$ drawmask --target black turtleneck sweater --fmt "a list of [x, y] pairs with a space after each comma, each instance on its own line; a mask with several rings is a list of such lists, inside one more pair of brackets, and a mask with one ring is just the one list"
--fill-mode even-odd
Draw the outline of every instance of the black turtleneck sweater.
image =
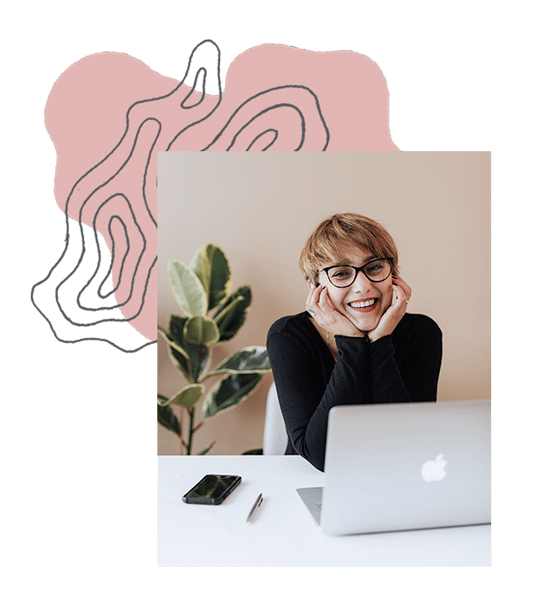
[[386, 336], [372, 343], [365, 338], [336, 336], [338, 354], [336, 363], [328, 347], [311, 321], [306, 311], [296, 315], [281, 318], [274, 323], [268, 332], [267, 347], [275, 381], [277, 392], [289, 439], [286, 454], [300, 454], [320, 471], [324, 468], [328, 415], [331, 408], [338, 405], [382, 403], [423, 402], [435, 401], [442, 356], [442, 332], [436, 323], [428, 317], [420, 314], [405, 314], [390, 336]]

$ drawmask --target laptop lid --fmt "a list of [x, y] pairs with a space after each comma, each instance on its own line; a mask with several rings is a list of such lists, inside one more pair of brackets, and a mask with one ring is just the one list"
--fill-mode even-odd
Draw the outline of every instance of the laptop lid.
[[321, 529], [326, 534], [349, 534], [481, 524], [490, 523], [491, 490], [490, 477], [490, 401], [475, 401], [338, 406], [332, 409], [329, 415], [323, 496], [321, 512]]

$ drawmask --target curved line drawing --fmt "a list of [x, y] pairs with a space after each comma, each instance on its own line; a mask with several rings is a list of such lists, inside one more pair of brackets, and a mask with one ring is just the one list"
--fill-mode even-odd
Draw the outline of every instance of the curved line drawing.
[[[326, 134], [326, 142], [321, 150], [324, 151], [328, 148], [330, 137], [329, 131], [321, 111], [319, 101], [315, 93], [305, 86], [291, 85], [285, 86], [275, 87], [261, 92], [251, 97], [242, 103], [234, 112], [226, 124], [209, 145], [202, 149], [204, 151], [208, 150], [222, 135], [239, 111], [252, 101], [270, 93], [287, 89], [295, 89], [304, 90], [311, 94], [314, 98], [318, 113]], [[254, 120], [258, 116], [278, 107], [287, 106], [296, 110], [300, 115], [302, 122], [302, 136], [299, 147], [295, 151], [300, 149], [303, 145], [306, 130], [304, 116], [297, 106], [287, 103], [280, 103], [266, 108], [256, 115], [237, 132], [228, 148], [225, 150], [230, 150], [234, 143], [239, 133]]]
[[[123, 221], [121, 221], [119, 217], [115, 215], [110, 218], [109, 223], [109, 231], [111, 242], [111, 248], [113, 252], [111, 256], [109, 267], [106, 275], [99, 285], [98, 292], [99, 297], [106, 298], [113, 294], [119, 287], [121, 278], [122, 270], [129, 251], [129, 245], [130, 245], [127, 228]], [[115, 238], [112, 233], [112, 226], [115, 220], [120, 223], [125, 235], [126, 245], [126, 250], [121, 261], [121, 269], [119, 272], [118, 281], [116, 285], [114, 285], [112, 290], [105, 295], [101, 291], [113, 270], [114, 259], [116, 255], [114, 250], [115, 248]]]
[[300, 142], [298, 146], [294, 151], [298, 151], [302, 148], [305, 138], [305, 122], [304, 115], [297, 108], [290, 104], [280, 103], [282, 104], [275, 105], [264, 110], [257, 115], [253, 117], [237, 131], [232, 140], [230, 145], [228, 146], [227, 151], [230, 151], [236, 142], [239, 135], [252, 123], [260, 116], [268, 112], [276, 109], [282, 107], [288, 107], [296, 110], [300, 117], [301, 123], [301, 138]]
[[262, 151], [265, 151], [271, 147], [276, 141], [278, 137], [278, 131], [274, 129], [270, 128], [261, 133], [255, 137], [246, 150], [250, 151], [256, 142], [258, 142], [265, 135], [269, 133], [273, 133], [274, 135], [272, 139], [266, 146], [262, 148]]
[[[88, 281], [79, 292], [76, 299], [79, 307], [84, 310], [95, 312], [102, 310], [110, 310], [121, 307], [128, 302], [131, 297], [134, 287], [134, 280], [132, 279], [129, 295], [124, 302], [112, 306], [98, 307], [88, 307], [80, 304], [80, 298], [89, 286], [99, 270], [99, 263], [95, 269], [92, 275]], [[124, 196], [122, 196], [127, 204], [137, 228], [142, 236], [144, 244], [147, 244], [145, 237], [137, 222], [129, 200]], [[81, 256], [75, 268], [56, 288], [56, 299], [58, 300], [58, 292], [61, 287], [77, 269], [85, 252], [84, 247]], [[74, 325], [82, 326], [85, 325], [90, 325], [93, 323], [77, 323], [72, 321], [69, 316], [65, 318]], [[98, 210], [100, 210], [116, 196], [112, 196], [102, 203]], [[145, 250], [145, 245], [140, 252], [137, 264], [139, 266]], [[97, 242], [98, 238], [98, 234], [95, 226], [97, 215], [94, 218], [94, 236]], [[107, 319], [104, 321], [124, 321], [129, 320], [134, 317], [130, 317], [130, 319]], [[115, 257], [114, 252], [112, 253], [111, 265]], [[120, 216], [113, 216], [113, 219], [116, 218], [120, 220]], [[100, 257], [99, 245], [98, 243], [98, 254]], [[114, 292], [118, 288], [114, 288]], [[109, 297], [107, 296], [99, 296], [102, 297]], [[125, 255], [126, 258], [128, 251]], [[126, 231], [126, 226], [124, 225]]]
[[[109, 338], [80, 336], [73, 339], [60, 336], [50, 319], [37, 302], [37, 289], [51, 279], [53, 273], [61, 264], [67, 255], [72, 242], [69, 221], [73, 205], [78, 209], [77, 219], [80, 230], [80, 254], [72, 269], [56, 284], [54, 297], [57, 310], [67, 324], [78, 327], [88, 328], [104, 323], [128, 323], [142, 312], [152, 271], [156, 264], [156, 239], [149, 241], [149, 246], [155, 250], [148, 265], [142, 289], [138, 308], [124, 316], [112, 316], [91, 320], [87, 316], [85, 321], [74, 319], [66, 310], [60, 298], [60, 289], [73, 278], [82, 265], [88, 250], [84, 230], [84, 214], [87, 210], [87, 206], [109, 188], [136, 157], [138, 145], [146, 138], [144, 146], [148, 147], [144, 164], [133, 174], [134, 180], [141, 180], [141, 202], [145, 207], [151, 222], [156, 229], [157, 223], [148, 201], [147, 186], [153, 152], [158, 150], [163, 128], [162, 120], [150, 115], [144, 116], [141, 120], [132, 118], [144, 105], [177, 98], [178, 93], [184, 92], [184, 99], [177, 104], [190, 116], [189, 110], [200, 106], [206, 97], [203, 91], [198, 102], [184, 105], [196, 92], [195, 88], [188, 89], [183, 83], [188, 77], [194, 54], [204, 44], [214, 44], [218, 54], [217, 75], [218, 88], [221, 88], [219, 68], [220, 64], [219, 48], [211, 41], [206, 40], [196, 47], [189, 58], [185, 76], [178, 86], [168, 94], [135, 102], [127, 109], [125, 131], [116, 146], [99, 162], [82, 175], [74, 184], [68, 196], [65, 207], [67, 233], [63, 252], [46, 277], [34, 285], [31, 291], [31, 301], [48, 323], [55, 337], [60, 341], [69, 343], [91, 340], [105, 341], [126, 352], [135, 352], [157, 341], [153, 339], [132, 347], [121, 345]], [[77, 309], [91, 313], [123, 309], [132, 299], [136, 285], [136, 276], [148, 247], [148, 240], [137, 219], [133, 207], [136, 201], [117, 190], [95, 209], [92, 223], [98, 261], [95, 268], [76, 296]], [[129, 291], [123, 300], [111, 305], [92, 305], [82, 303], [82, 298], [100, 270], [101, 253], [98, 238], [97, 219], [101, 209], [116, 197], [123, 198], [142, 239], [142, 247], [129, 280]], [[87, 180], [111, 161], [123, 148], [128, 140], [132, 143], [120, 164], [105, 177], [82, 199], [78, 199], [79, 192], [86, 189]], [[105, 299], [120, 290], [124, 268], [127, 264], [130, 248], [135, 246], [127, 245], [127, 249], [121, 264], [116, 286], [106, 295], [97, 294], [98, 298]], [[221, 102], [221, 89], [217, 102], [209, 111], [177, 131], [176, 136], [190, 127], [208, 118]], [[202, 80], [204, 85], [206, 70], [202, 68], [195, 74], [194, 87]], [[114, 264], [116, 245], [112, 245], [109, 269], [111, 275]], [[163, 150], [171, 143], [166, 141], [159, 149]], [[112, 231], [108, 229], [112, 243], [114, 242]], [[167, 132], [170, 141], [174, 136]], [[104, 277], [100, 287], [107, 281]], [[124, 224], [122, 216], [117, 217]], [[154, 124], [154, 131], [149, 127]], [[128, 233], [124, 226], [126, 238]]]
[[[332, 140], [331, 130], [340, 136], [334, 148], [340, 150], [346, 135], [355, 136], [357, 115], [338, 114], [339, 94], [356, 104], [355, 96], [339, 92], [346, 82], [340, 75], [351, 64], [364, 72], [366, 81], [349, 87], [368, 96], [373, 118], [365, 121], [364, 132], [375, 132], [373, 143], [385, 150], [398, 150], [375, 118], [389, 111], [389, 99], [382, 72], [370, 59], [352, 52], [321, 53], [274, 45], [265, 45], [248, 50], [233, 61], [229, 69], [223, 94], [220, 74], [221, 52], [216, 42], [207, 39], [196, 45], [189, 56], [183, 80], [177, 82], [156, 73], [133, 58], [117, 53], [102, 53], [88, 57], [66, 70], [52, 89], [47, 106], [47, 126], [58, 153], [56, 180], [62, 176], [67, 193], [64, 201], [55, 194], [65, 215], [66, 236], [62, 253], [44, 278], [31, 288], [31, 302], [49, 325], [55, 338], [62, 342], [102, 341], [124, 352], [136, 352], [156, 342], [156, 289], [151, 287], [156, 273], [157, 200], [156, 195], [156, 152], [161, 151], [269, 151], [327, 151]], [[145, 86], [152, 94], [143, 99], [143, 92], [135, 92], [137, 99], [120, 108], [124, 116], [122, 135], [109, 145], [99, 136], [90, 141], [98, 150], [91, 168], [80, 171], [78, 178], [68, 182], [68, 149], [73, 149], [78, 136], [71, 131], [57, 134], [65, 119], [63, 102], [73, 101], [69, 95], [76, 78], [92, 78], [112, 66], [112, 73], [130, 63], [149, 77]], [[301, 60], [299, 68], [292, 61], [284, 74], [272, 57], [290, 53]], [[271, 71], [260, 62], [267, 57]], [[317, 69], [306, 69], [310, 62], [315, 62]], [[358, 134], [352, 146], [362, 144]], [[216, 93], [206, 93], [208, 83]], [[102, 62], [103, 70], [96, 67], [97, 60]], [[53, 95], [57, 86], [63, 92]], [[347, 79], [358, 78], [356, 72]], [[338, 77], [339, 88], [333, 85]]]

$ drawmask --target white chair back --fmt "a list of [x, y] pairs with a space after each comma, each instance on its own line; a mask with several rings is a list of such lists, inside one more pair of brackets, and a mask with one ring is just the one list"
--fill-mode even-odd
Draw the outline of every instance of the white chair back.
[[263, 455], [284, 455], [286, 448], [288, 439], [283, 417], [281, 412], [276, 390], [275, 383], [270, 386], [267, 397], [266, 408], [266, 414], [264, 428], [263, 451]]

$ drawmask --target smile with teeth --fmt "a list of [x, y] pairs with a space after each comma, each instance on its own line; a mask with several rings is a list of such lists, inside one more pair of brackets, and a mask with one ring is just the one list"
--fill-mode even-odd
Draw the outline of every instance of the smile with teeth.
[[348, 303], [353, 308], [366, 308], [372, 306], [376, 303], [377, 299], [375, 298], [376, 299], [373, 299], [362, 301]]

